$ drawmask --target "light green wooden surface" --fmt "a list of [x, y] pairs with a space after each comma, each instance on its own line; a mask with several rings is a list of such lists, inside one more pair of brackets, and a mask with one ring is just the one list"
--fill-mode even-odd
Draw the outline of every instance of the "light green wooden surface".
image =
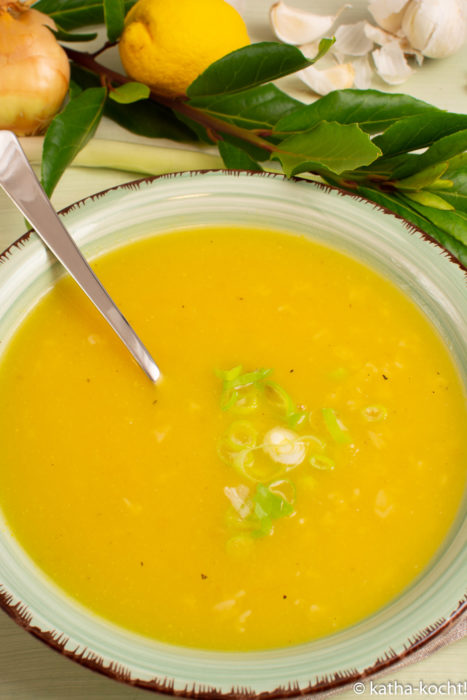
[[[0, 614], [0, 700], [97, 700], [101, 698], [121, 699], [151, 697], [143, 691], [124, 686], [81, 667], [65, 659], [25, 633], [5, 615]], [[408, 82], [395, 88], [390, 88], [378, 80], [374, 81], [373, 88], [396, 92], [405, 92], [443, 108], [463, 113], [467, 113], [467, 45], [454, 56], [440, 61], [427, 61]], [[417, 686], [420, 680], [429, 683], [458, 682], [467, 680], [467, 639], [463, 639], [437, 651], [428, 658], [401, 669], [392, 671], [378, 682], [395, 682]], [[71, 168], [64, 176], [54, 195], [53, 202], [58, 209], [94, 192], [134, 179], [134, 174], [114, 171]], [[269, 40], [274, 39], [268, 23], [269, 0], [244, 0], [244, 11], [251, 37], [255, 40]], [[14, 209], [4, 194], [0, 192], [0, 251], [6, 247], [24, 232], [23, 218]], [[336, 0], [293, 0], [294, 5], [328, 14], [342, 4]], [[106, 120], [99, 128], [98, 137], [141, 141]], [[281, 86], [303, 101], [311, 101], [312, 97], [296, 77], [283, 79]], [[347, 23], [368, 17], [364, 0], [357, 0], [341, 19]], [[351, 689], [339, 694], [343, 700], [357, 697]], [[110, 59], [115, 65], [117, 60], [114, 55]], [[370, 693], [368, 686], [363, 698]]]

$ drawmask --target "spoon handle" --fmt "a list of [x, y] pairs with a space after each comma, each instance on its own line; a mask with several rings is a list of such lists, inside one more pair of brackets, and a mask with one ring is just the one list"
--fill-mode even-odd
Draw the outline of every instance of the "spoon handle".
[[88, 264], [56, 213], [30, 165], [16, 137], [12, 132], [0, 130], [0, 185], [22, 213], [27, 218], [43, 241], [63, 265], [108, 322], [149, 378], [154, 382], [160, 377], [160, 371], [148, 351], [108, 294]]

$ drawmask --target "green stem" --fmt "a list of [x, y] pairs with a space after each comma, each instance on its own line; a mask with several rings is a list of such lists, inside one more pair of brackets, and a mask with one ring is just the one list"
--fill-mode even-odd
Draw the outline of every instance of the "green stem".
[[[191, 119], [215, 134], [228, 134], [270, 152], [279, 151], [278, 147], [255, 133], [212, 116], [200, 109], [189, 105], [185, 99], [179, 98], [174, 99], [163, 96], [151, 91], [150, 99]], [[106, 77], [111, 81], [120, 84], [125, 84], [133, 80], [103, 65], [94, 59], [94, 55], [67, 47], [63, 47], [70, 59], [79, 65], [102, 77]]]

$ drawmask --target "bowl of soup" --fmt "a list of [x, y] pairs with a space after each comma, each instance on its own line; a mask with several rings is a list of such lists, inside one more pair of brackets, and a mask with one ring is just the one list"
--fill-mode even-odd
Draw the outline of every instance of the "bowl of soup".
[[61, 217], [94, 269], [161, 367], [162, 378], [152, 385], [82, 293], [31, 232], [4, 252], [0, 269], [0, 595], [3, 608], [25, 628], [73, 660], [138, 687], [186, 696], [288, 697], [338, 688], [378, 672], [436, 642], [465, 612], [467, 297], [464, 269], [446, 251], [404, 221], [366, 201], [318, 184], [271, 175], [214, 171], [143, 180], [103, 192], [63, 210]]

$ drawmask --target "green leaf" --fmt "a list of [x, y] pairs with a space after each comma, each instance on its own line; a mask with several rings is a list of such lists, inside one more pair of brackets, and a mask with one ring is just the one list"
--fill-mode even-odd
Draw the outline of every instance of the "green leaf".
[[453, 206], [444, 199], [437, 194], [427, 191], [423, 191], [413, 192], [406, 192], [404, 193], [406, 197], [413, 201], [424, 205], [428, 207], [434, 208], [440, 210], [452, 210]]
[[415, 203], [405, 200], [399, 192], [384, 192], [365, 186], [360, 186], [355, 192], [381, 206], [406, 220], [423, 231], [437, 241], [458, 258], [463, 265], [467, 266], [467, 247], [433, 223], [424, 215], [414, 208]]
[[[451, 159], [448, 169], [444, 175], [452, 184], [448, 191], [443, 190], [442, 197], [448, 202], [457, 210], [467, 213], [467, 153]], [[432, 190], [438, 191], [435, 187], [438, 183], [434, 183]]]
[[244, 151], [224, 141], [219, 141], [218, 146], [219, 152], [224, 162], [225, 167], [230, 170], [240, 170], [261, 171], [264, 169]]
[[[457, 240], [465, 246], [467, 246], [467, 215], [465, 212], [451, 211], [444, 211], [424, 204], [416, 201], [411, 201], [411, 205], [414, 209], [425, 217], [437, 227]], [[403, 198], [408, 195], [402, 195]]]
[[[119, 104], [109, 99], [105, 102], [104, 115], [129, 131], [138, 135], [151, 138], [168, 138], [176, 141], [187, 142], [196, 140], [195, 133], [179, 121], [171, 110], [152, 101], [145, 100], [136, 104]], [[99, 78], [90, 72], [75, 64], [71, 64], [72, 79], [84, 89], [100, 85]]]
[[152, 138], [165, 138], [181, 142], [192, 142], [197, 140], [194, 132], [178, 120], [171, 110], [149, 100], [128, 104], [119, 104], [111, 100], [107, 100], [104, 111], [105, 116], [111, 119], [131, 132], [141, 136]]
[[[39, 0], [33, 4], [33, 8], [50, 16], [62, 30], [68, 30], [84, 26], [96, 24], [102, 24], [104, 21], [104, 13], [103, 0]], [[125, 13], [135, 4], [136, 0], [125, 0], [124, 4], [125, 8]]]
[[392, 156], [430, 146], [435, 142], [444, 137], [467, 129], [467, 115], [444, 112], [437, 110], [428, 115], [424, 114], [408, 117], [398, 121], [390, 127], [382, 135], [375, 137], [374, 142], [382, 151], [385, 156]]
[[332, 40], [321, 40], [318, 55], [312, 60], [306, 59], [299, 49], [290, 45], [273, 42], [262, 42], [252, 44], [234, 51], [210, 65], [187, 89], [187, 95], [191, 98], [231, 94], [266, 83], [305, 68], [312, 64], [329, 49], [333, 42]]
[[91, 41], [97, 38], [98, 34], [96, 33], [74, 33], [68, 32], [58, 27], [56, 32], [49, 27], [48, 27], [58, 41], [64, 41], [69, 43], [76, 42], [80, 42]]
[[146, 85], [136, 82], [130, 82], [122, 85], [117, 88], [113, 89], [109, 92], [109, 98], [120, 104], [129, 104], [148, 98], [150, 94], [150, 88]]
[[69, 85], [69, 91], [68, 89], [69, 99], [71, 100], [78, 96], [82, 91], [83, 89], [80, 85], [73, 80], [71, 78]]
[[270, 160], [270, 151], [230, 134], [224, 133], [222, 137], [224, 141], [241, 150], [245, 151], [250, 157], [252, 159], [257, 162], [264, 162]]
[[334, 121], [344, 124], [358, 123], [361, 129], [366, 132], [372, 134], [383, 131], [396, 122], [404, 117], [417, 114], [422, 114], [426, 116], [441, 111], [431, 105], [404, 94], [390, 94], [374, 90], [343, 89], [334, 91], [297, 111], [279, 120], [276, 125], [277, 131], [305, 131], [322, 121]]
[[197, 136], [198, 140], [203, 143], [211, 145], [215, 144], [215, 140], [208, 133], [205, 127], [195, 121], [187, 116], [179, 113], [177, 113], [176, 116], [191, 132]]
[[402, 179], [412, 175], [434, 164], [448, 160], [467, 150], [467, 129], [465, 129], [441, 138], [430, 146], [425, 152], [419, 155], [415, 155], [410, 160], [396, 168], [393, 174], [394, 179]]
[[437, 163], [407, 178], [394, 182], [394, 186], [399, 189], [410, 190], [419, 190], [436, 182], [446, 171], [448, 167], [448, 162], [440, 162], [442, 163]]
[[107, 33], [108, 40], [113, 43], [121, 36], [124, 27], [125, 11], [125, 7], [124, 0], [103, 0], [104, 17]]
[[374, 146], [367, 134], [361, 131], [357, 125], [344, 125], [333, 122], [322, 122], [310, 131], [291, 136], [283, 141], [280, 146], [280, 150], [272, 157], [280, 160], [285, 173], [289, 176], [310, 170], [320, 172], [320, 166], [339, 174], [344, 171], [351, 170], [370, 163], [376, 159], [381, 152]]
[[189, 101], [190, 105], [201, 109], [209, 115], [237, 125], [243, 128], [271, 130], [279, 118], [301, 107], [302, 103], [290, 97], [272, 84], [268, 84], [239, 92], [234, 94], [212, 96], [204, 98], [195, 98]]
[[70, 101], [63, 111], [55, 117], [49, 126], [44, 139], [41, 177], [43, 186], [49, 197], [52, 193], [62, 174], [71, 163], [79, 151], [83, 148], [93, 135], [102, 116], [106, 95], [106, 88], [89, 88]]

